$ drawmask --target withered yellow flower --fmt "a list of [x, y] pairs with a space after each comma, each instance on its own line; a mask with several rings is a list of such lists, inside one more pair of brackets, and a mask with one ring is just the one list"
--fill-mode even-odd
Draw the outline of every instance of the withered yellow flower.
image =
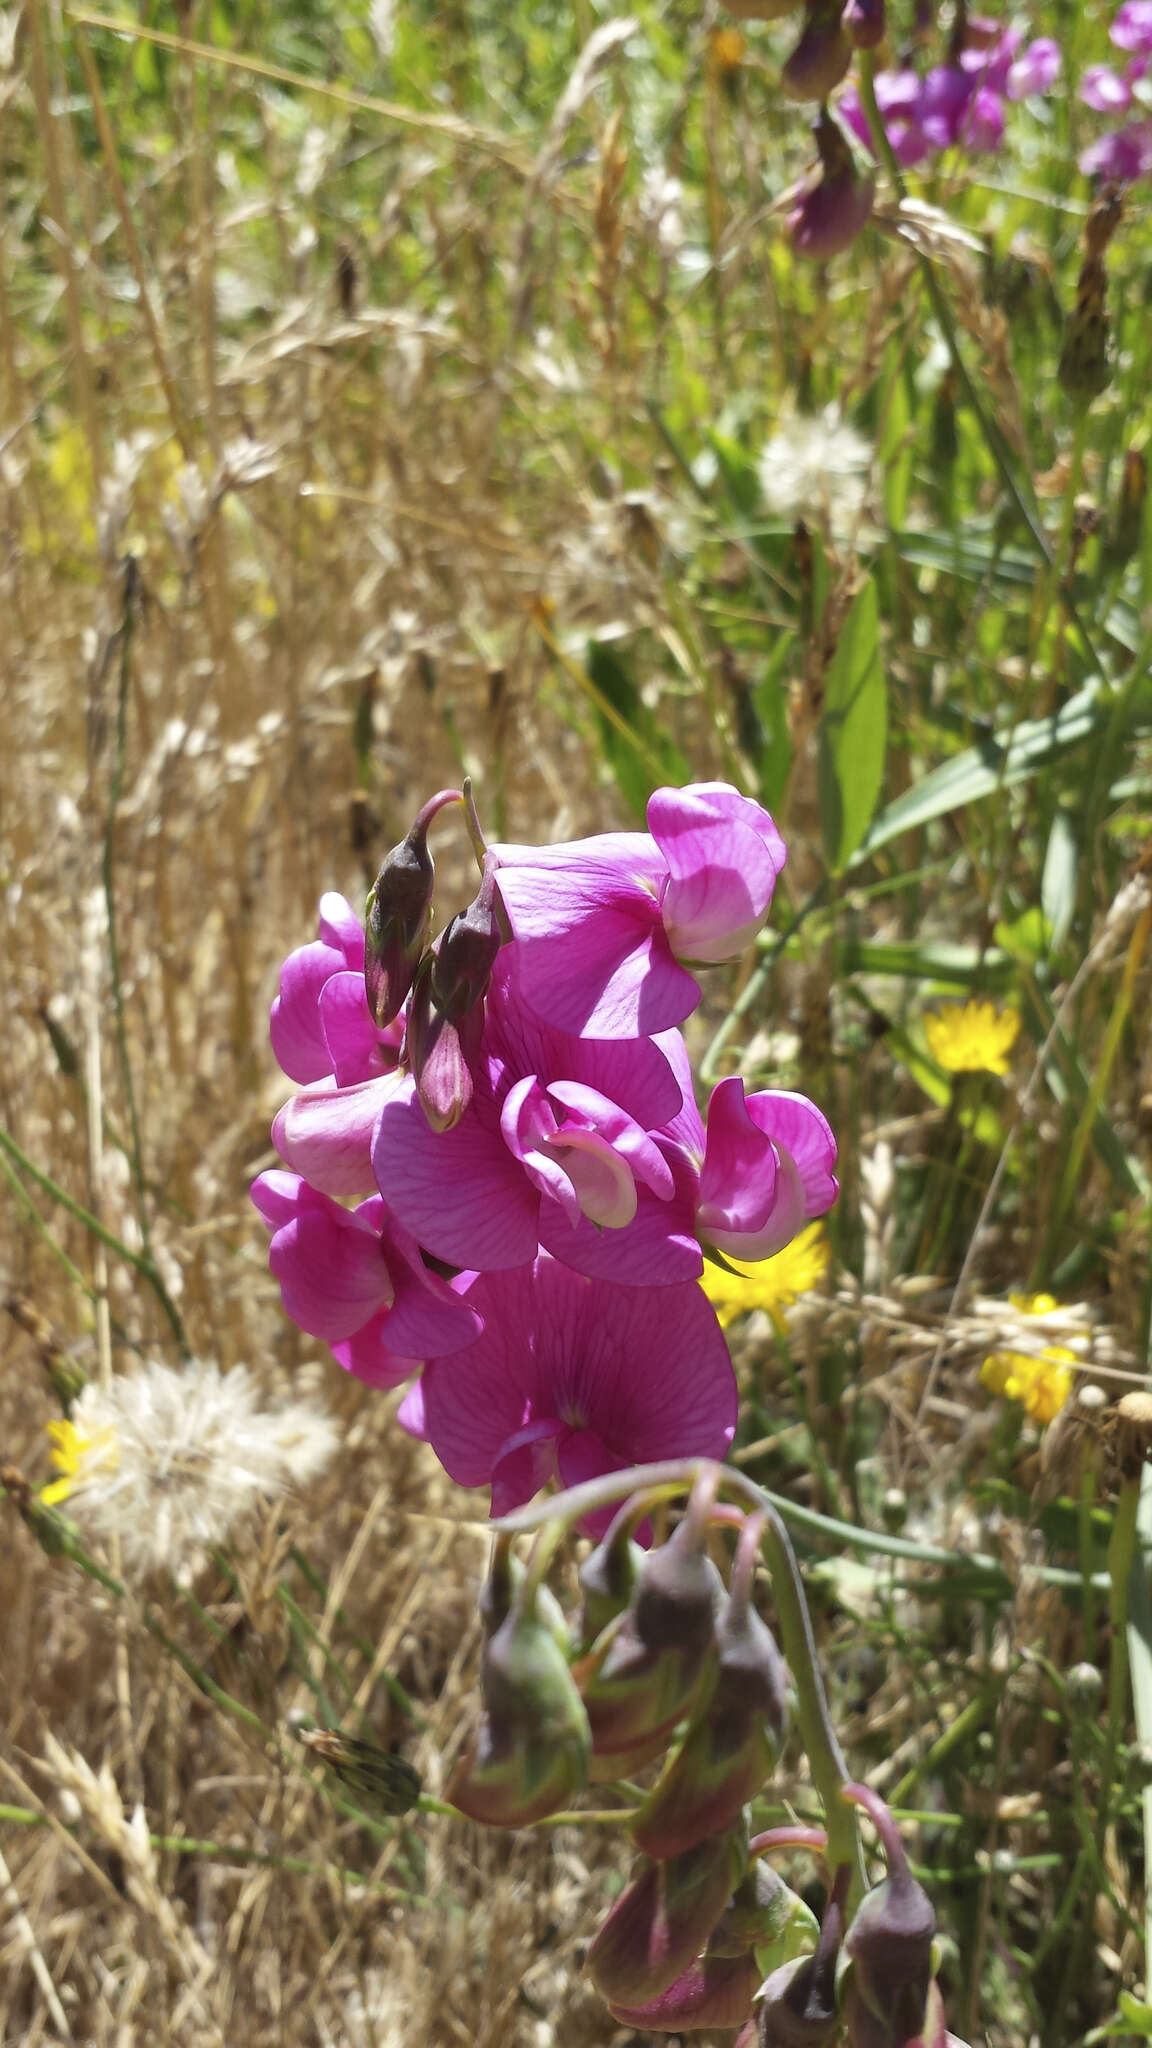
[[924, 1014], [924, 1028], [929, 1050], [939, 1065], [949, 1072], [987, 1072], [998, 1075], [1007, 1074], [1010, 1054], [1020, 1028], [1019, 1012], [1009, 1008], [999, 1008], [989, 1000], [972, 1000], [966, 1003]]

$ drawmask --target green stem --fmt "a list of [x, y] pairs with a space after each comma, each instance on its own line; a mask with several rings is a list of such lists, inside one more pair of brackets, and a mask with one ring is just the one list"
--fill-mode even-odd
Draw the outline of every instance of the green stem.
[[182, 1351], [187, 1351], [182, 1321], [159, 1272], [150, 1256], [132, 1249], [112, 1232], [91, 1212], [66, 1192], [51, 1176], [35, 1165], [8, 1133], [0, 1128], [0, 1148], [14, 1164], [78, 1221], [99, 1241], [135, 1268], [154, 1290], [167, 1317]]

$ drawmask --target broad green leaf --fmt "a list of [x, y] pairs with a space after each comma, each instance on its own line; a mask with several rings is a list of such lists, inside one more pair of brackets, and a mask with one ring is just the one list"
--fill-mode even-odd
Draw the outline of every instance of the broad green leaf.
[[1088, 685], [1051, 717], [1022, 722], [1005, 739], [993, 734], [936, 769], [896, 799], [880, 814], [855, 853], [852, 866], [860, 863], [890, 841], [941, 816], [1029, 778], [1103, 731], [1109, 720], [1111, 705], [1100, 697], [1098, 683]]
[[825, 700], [820, 729], [819, 785], [821, 818], [826, 859], [834, 872], [842, 872], [867, 831], [883, 779], [887, 724], [886, 688], [879, 647], [878, 604], [875, 584], [870, 578], [858, 593], [847, 616], [825, 678]]
[[1008, 987], [1015, 979], [1015, 964], [1005, 951], [949, 943], [904, 941], [872, 942], [848, 938], [840, 948], [839, 965], [842, 972], [892, 976], [965, 988], [978, 986], [989, 991]]
[[1041, 880], [1041, 909], [1050, 929], [1052, 946], [1059, 947], [1069, 930], [1075, 909], [1079, 850], [1073, 822], [1068, 810], [1058, 809], [1052, 820]]

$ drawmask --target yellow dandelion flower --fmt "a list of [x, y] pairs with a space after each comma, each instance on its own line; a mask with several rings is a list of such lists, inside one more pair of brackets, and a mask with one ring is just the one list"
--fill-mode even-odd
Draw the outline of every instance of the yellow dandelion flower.
[[1015, 1010], [998, 1007], [989, 1000], [974, 1000], [961, 1005], [955, 1005], [924, 1015], [924, 1028], [929, 1050], [940, 1066], [952, 1073], [979, 1071], [1000, 1075], [1007, 1073], [1010, 1053], [1019, 1031], [1020, 1017]]
[[[1052, 1344], [1038, 1354], [999, 1350], [985, 1359], [980, 1372], [981, 1382], [992, 1392], [1021, 1404], [1030, 1417], [1043, 1426], [1051, 1422], [1067, 1402], [1074, 1385], [1075, 1354], [1065, 1346]], [[1011, 1304], [1021, 1316], [1039, 1317], [1053, 1314], [1059, 1306], [1054, 1297], [1045, 1293], [1032, 1295], [1014, 1293], [1010, 1295]]]
[[722, 1327], [727, 1327], [737, 1316], [758, 1308], [764, 1310], [775, 1320], [802, 1295], [815, 1289], [828, 1269], [831, 1252], [821, 1223], [813, 1223], [779, 1253], [764, 1261], [746, 1262], [730, 1258], [731, 1273], [707, 1261], [701, 1285], [716, 1309]]
[[747, 50], [746, 38], [739, 29], [726, 26], [714, 30], [709, 43], [709, 60], [714, 75], [722, 82], [727, 82], [739, 69], [744, 60]]

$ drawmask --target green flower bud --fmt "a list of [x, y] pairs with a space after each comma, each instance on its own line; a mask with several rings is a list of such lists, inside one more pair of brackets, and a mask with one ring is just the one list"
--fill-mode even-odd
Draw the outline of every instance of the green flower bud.
[[611, 2016], [620, 2023], [638, 2030], [659, 2033], [678, 2033], [738, 2027], [746, 2018], [758, 1985], [758, 1972], [753, 1957], [723, 1958], [706, 1956], [691, 1965], [659, 1998], [636, 2008], [610, 2003]]
[[395, 1817], [411, 1810], [419, 1799], [422, 1787], [420, 1775], [410, 1763], [371, 1742], [345, 1735], [341, 1730], [300, 1729], [299, 1739], [340, 1781], [356, 1794], [363, 1805], [378, 1816]]
[[773, 1637], [751, 1605], [751, 1590], [764, 1520], [755, 1515], [744, 1522], [733, 1569], [730, 1594], [717, 1627], [716, 1679], [683, 1741], [633, 1823], [632, 1834], [639, 1849], [656, 1858], [678, 1855], [700, 1839], [732, 1825], [746, 1802], [760, 1790], [774, 1768], [785, 1723], [787, 1672]]
[[839, 2028], [836, 1975], [844, 1929], [844, 1907], [851, 1876], [850, 1865], [841, 1865], [836, 1874], [815, 1948], [810, 1954], [777, 1967], [763, 1987], [759, 2004], [759, 2048], [821, 2048], [831, 2042]]
[[483, 1713], [475, 1751], [456, 1771], [445, 1796], [467, 1816], [489, 1826], [521, 1827], [561, 1809], [586, 1782], [590, 1747], [588, 1721], [563, 1653], [534, 1600], [531, 1610], [525, 1610], [523, 1590], [505, 1619], [497, 1626], [485, 1645], [482, 1670]]
[[910, 2048], [922, 2038], [932, 1979], [932, 1948], [937, 1918], [927, 1893], [911, 1873], [900, 1834], [884, 1801], [867, 1786], [845, 1786], [844, 1797], [864, 1807], [881, 1837], [888, 1868], [887, 1878], [864, 1898], [845, 1936], [844, 1949], [851, 1965], [846, 1977], [845, 2015], [851, 2048]]
[[580, 1629], [581, 1646], [586, 1652], [611, 1623], [624, 1612], [633, 1598], [646, 1553], [631, 1539], [637, 1511], [632, 1502], [626, 1500], [601, 1540], [589, 1554], [580, 1569], [579, 1577], [584, 1601]]
[[587, 1967], [597, 1987], [608, 2003], [646, 2004], [663, 1994], [699, 1955], [730, 1900], [747, 1862], [747, 1832], [741, 1827], [701, 1842], [683, 1856], [656, 1863], [644, 1858], [594, 1938], [587, 1955]]
[[786, 1963], [812, 1953], [820, 1929], [812, 1911], [765, 1860], [756, 1857], [709, 1940], [709, 1951], [714, 1954], [754, 1952], [761, 1979]]
[[704, 1547], [716, 1481], [711, 1475], [696, 1487], [684, 1518], [666, 1544], [650, 1552], [640, 1572], [631, 1606], [611, 1624], [574, 1671], [588, 1714], [597, 1755], [622, 1757], [667, 1735], [683, 1717], [710, 1676], [707, 1667], [715, 1636], [715, 1617], [724, 1592], [722, 1582]]
[[1104, 1678], [1098, 1667], [1087, 1661], [1076, 1663], [1067, 1673], [1065, 1683], [1068, 1706], [1078, 1714], [1090, 1716], [1095, 1715], [1104, 1693]]

